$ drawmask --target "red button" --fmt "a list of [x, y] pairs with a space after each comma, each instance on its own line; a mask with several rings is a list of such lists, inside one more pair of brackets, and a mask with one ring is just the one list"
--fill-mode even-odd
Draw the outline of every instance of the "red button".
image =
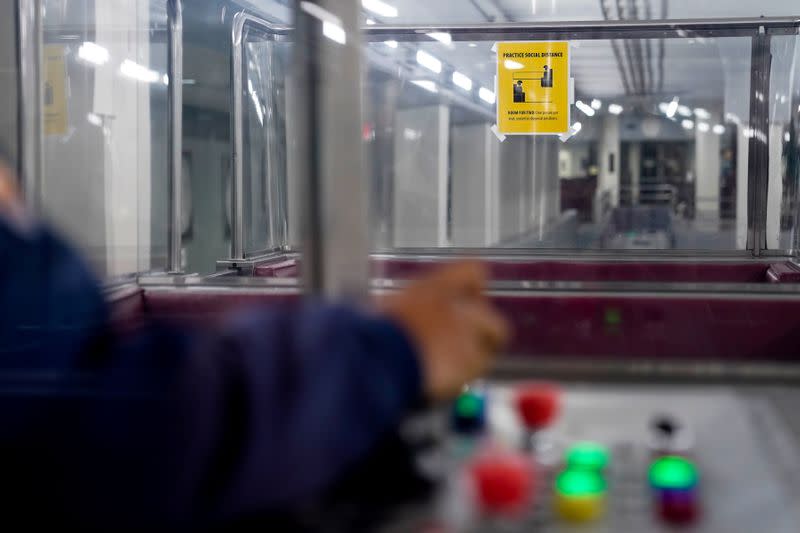
[[560, 390], [555, 384], [533, 384], [522, 386], [516, 392], [516, 402], [518, 411], [527, 429], [534, 431], [547, 427], [553, 422], [559, 412], [560, 402]]
[[524, 512], [532, 503], [532, 495], [535, 473], [532, 463], [523, 456], [512, 454], [500, 454], [478, 458], [473, 464], [471, 470], [475, 482], [477, 494], [482, 510], [487, 513], [508, 514], [518, 514]]

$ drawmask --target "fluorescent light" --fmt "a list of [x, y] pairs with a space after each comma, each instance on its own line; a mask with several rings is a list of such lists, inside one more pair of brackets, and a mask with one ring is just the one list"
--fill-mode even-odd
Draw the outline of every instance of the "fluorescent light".
[[784, 135], [784, 141], [788, 143], [789, 141], [790, 143], [791, 137], [790, 132], [786, 131]]
[[340, 26], [328, 21], [323, 21], [323, 35], [337, 43], [342, 44], [346, 44], [347, 39], [345, 30]]
[[532, 14], [534, 14], [535, 16], [537, 9], [537, 0], [532, 0], [532, 4], [531, 8], [532, 10]]
[[593, 110], [600, 110], [602, 106], [602, 102], [601, 101], [597, 99], [593, 99], [590, 104]]
[[581, 101], [579, 100], [575, 102], [575, 106], [585, 114], [590, 117], [595, 115], [595, 111], [591, 106], [587, 105]]
[[169, 78], [168, 74], [164, 74], [161, 79], [162, 83], [166, 86], [169, 86]]
[[428, 80], [412, 80], [412, 83], [430, 92], [435, 93], [439, 91], [435, 82]]
[[511, 70], [515, 70], [524, 68], [524, 65], [518, 62], [511, 60], [508, 59], [504, 61], [504, 65], [506, 69]]
[[106, 64], [110, 58], [110, 54], [107, 49], [92, 42], [86, 41], [79, 47], [78, 54], [79, 58], [89, 63], [99, 66]]
[[388, 41], [384, 41], [384, 44], [389, 47], [394, 49], [398, 48], [398, 42], [395, 40], [386, 40]]
[[668, 118], [673, 118], [675, 115], [677, 111], [679, 106], [678, 99], [674, 98], [668, 105], [665, 113]]
[[386, 17], [398, 17], [398, 9], [380, 0], [362, 0], [362, 6], [366, 9], [378, 15]]
[[710, 127], [708, 123], [703, 122], [699, 122], [697, 125], [697, 130], [704, 133], [709, 131]]
[[720, 124], [716, 124], [713, 128], [712, 130], [715, 134], [720, 135], [724, 134], [726, 130], [724, 126]]
[[452, 38], [450, 34], [445, 32], [433, 32], [426, 34], [430, 37], [444, 44], [448, 45], [452, 45]]
[[732, 122], [740, 127], [741, 123], [741, 119], [736, 115], [731, 113], [726, 113], [725, 118], [726, 121]]
[[455, 70], [452, 75], [452, 80], [455, 85], [463, 89], [468, 92], [472, 90], [473, 84], [472, 80], [467, 76]]
[[582, 123], [578, 121], [573, 124], [572, 128], [576, 134], [577, 133], [580, 132], [582, 128]]
[[694, 123], [693, 121], [688, 119], [684, 119], [681, 123], [682, 127], [687, 130], [690, 130], [694, 128]]
[[659, 111], [665, 114], [666, 114], [669, 106], [669, 104], [664, 102], [662, 102], [658, 104], [658, 107]]
[[621, 105], [613, 103], [608, 106], [608, 112], [614, 115], [618, 115], [621, 114], [624, 110], [624, 109]]
[[494, 92], [486, 88], [482, 87], [479, 90], [479, 97], [484, 101], [490, 104], [494, 104], [496, 101], [496, 96]]
[[691, 117], [692, 115], [692, 109], [685, 105], [679, 105], [677, 110], [680, 115], [684, 117]]
[[366, 24], [369, 25], [375, 25], [376, 23], [376, 21], [370, 18], [367, 18], [366, 20]]
[[404, 128], [404, 139], [410, 141], [414, 141], [418, 140], [422, 137], [422, 133], [420, 130], [416, 130], [411, 128]]
[[160, 80], [161, 76], [157, 72], [128, 59], [125, 59], [120, 66], [120, 73], [125, 76], [133, 79], [147, 83], [154, 83]]
[[701, 120], [707, 120], [711, 118], [711, 117], [710, 113], [706, 110], [702, 108], [694, 108], [694, 113], [697, 118]]
[[103, 123], [103, 120], [101, 116], [97, 114], [93, 113], [88, 113], [87, 116], [87, 121], [91, 124], [98, 127], [101, 127]]
[[422, 50], [419, 50], [416, 56], [417, 62], [421, 65], [437, 74], [441, 73], [442, 67], [441, 61], [426, 52]]
[[469, 43], [468, 46], [472, 48], [478, 47], [477, 46], [477, 44], [475, 43]]

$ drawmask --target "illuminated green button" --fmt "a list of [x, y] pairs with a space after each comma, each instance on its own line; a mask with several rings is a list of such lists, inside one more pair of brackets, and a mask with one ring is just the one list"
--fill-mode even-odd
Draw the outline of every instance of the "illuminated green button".
[[568, 449], [565, 455], [565, 461], [567, 468], [574, 469], [576, 468], [592, 470], [600, 472], [606, 468], [610, 461], [610, 455], [608, 449], [604, 446], [600, 444], [592, 442], [579, 442]]
[[456, 401], [455, 409], [458, 416], [465, 418], [472, 418], [480, 416], [483, 408], [483, 399], [475, 394], [467, 392], [460, 395]]
[[659, 459], [652, 463], [649, 472], [649, 481], [654, 488], [664, 490], [683, 490], [692, 488], [697, 484], [698, 478], [697, 470], [694, 464], [687, 460], [681, 457], [671, 456], [667, 456]]
[[557, 476], [556, 483], [556, 491], [561, 495], [571, 497], [598, 496], [604, 495], [606, 491], [606, 482], [598, 472], [584, 469], [567, 469]]

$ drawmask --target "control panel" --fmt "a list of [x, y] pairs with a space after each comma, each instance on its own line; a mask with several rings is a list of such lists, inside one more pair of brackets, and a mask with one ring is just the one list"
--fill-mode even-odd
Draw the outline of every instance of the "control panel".
[[428, 456], [429, 469], [441, 478], [431, 504], [407, 512], [385, 531], [456, 532], [654, 532], [681, 531], [735, 533], [771, 532], [800, 532], [800, 506], [795, 504], [800, 482], [800, 456], [790, 435], [770, 406], [739, 395], [733, 389], [670, 387], [641, 388], [561, 387], [548, 383], [489, 384], [478, 383], [466, 388], [445, 416], [447, 429], [434, 461]]

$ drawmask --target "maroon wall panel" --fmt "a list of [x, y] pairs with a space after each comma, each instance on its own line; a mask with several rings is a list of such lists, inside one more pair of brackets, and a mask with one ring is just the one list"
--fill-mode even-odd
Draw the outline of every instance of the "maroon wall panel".
[[[523, 296], [493, 295], [493, 301], [514, 326], [514, 339], [510, 351], [514, 355], [530, 357], [596, 357], [600, 359], [630, 359], [643, 358], [695, 360], [738, 360], [773, 361], [800, 358], [800, 299], [710, 298], [699, 296], [644, 297], [631, 295], [606, 296], [548, 295], [531, 293]], [[230, 312], [260, 305], [288, 305], [300, 296], [288, 294], [272, 294], [256, 291], [146, 291], [144, 309], [152, 317], [200, 326], [210, 325], [228, 316]]]

